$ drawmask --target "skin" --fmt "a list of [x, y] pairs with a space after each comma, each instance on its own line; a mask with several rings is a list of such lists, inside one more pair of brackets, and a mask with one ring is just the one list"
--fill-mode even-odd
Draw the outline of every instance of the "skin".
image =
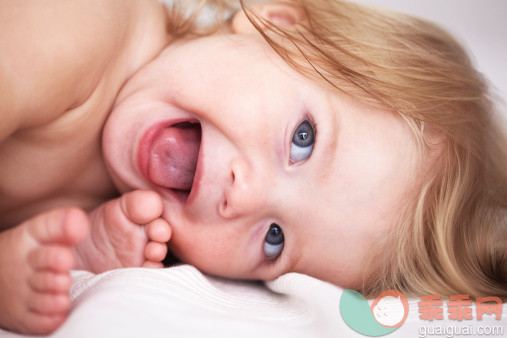
[[[112, 268], [131, 266], [160, 267], [167, 246], [184, 261], [213, 274], [234, 278], [271, 279], [290, 271], [305, 273], [345, 287], [358, 287], [362, 277], [361, 264], [370, 247], [388, 228], [412, 183], [414, 144], [402, 121], [389, 112], [372, 109], [343, 94], [339, 95], [313, 84], [283, 63], [240, 12], [231, 23], [211, 37], [171, 42], [166, 30], [167, 14], [157, 1], [82, 1], [62, 2], [46, 0], [35, 3], [1, 2], [0, 15], [2, 25], [0, 59], [0, 193], [0, 286], [0, 327], [21, 333], [40, 334], [52, 332], [64, 321], [70, 308], [70, 270], [75, 267], [99, 273]], [[138, 154], [145, 132], [155, 125], [176, 119], [198, 121], [203, 129], [196, 179], [189, 200], [149, 181], [139, 167]], [[292, 134], [298, 125], [306, 119], [316, 126], [316, 142], [310, 158], [294, 163], [290, 159]], [[260, 14], [288, 27], [302, 23], [305, 17], [293, 7], [281, 4], [258, 6]], [[272, 222], [280, 225], [285, 237], [284, 249], [276, 260], [266, 258], [263, 251], [265, 236]], [[40, 47], [18, 41], [44, 41], [44, 53], [39, 53]], [[99, 6], [102, 16], [95, 15]]]
[[151, 191], [135, 191], [119, 196], [106, 169], [101, 151], [101, 130], [120, 88], [133, 73], [156, 56], [170, 40], [166, 30], [167, 14], [162, 5], [155, 1], [62, 1], [45, 0], [36, 2], [4, 1], [0, 3], [0, 43], [3, 47], [0, 54], [0, 219], [0, 328], [30, 334], [46, 334], [56, 329], [66, 319], [71, 304], [69, 293], [71, 284], [70, 269], [77, 268], [98, 273], [113, 268], [132, 266], [160, 267], [167, 250], [165, 242], [170, 239], [170, 227], [161, 217], [163, 205], [159, 195]]
[[[180, 41], [169, 46], [161, 55], [133, 77], [122, 90], [104, 130], [104, 155], [114, 181], [121, 190], [152, 189], [160, 193], [164, 200], [164, 218], [173, 230], [169, 247], [179, 258], [209, 273], [227, 277], [253, 279], [271, 279], [290, 271], [305, 273], [347, 288], [359, 287], [363, 277], [362, 263], [371, 247], [390, 227], [415, 180], [411, 175], [414, 170], [416, 147], [409, 130], [401, 120], [390, 112], [369, 107], [344, 94], [337, 94], [313, 84], [284, 63], [245, 19], [234, 20], [230, 31], [204, 38]], [[147, 130], [159, 123], [182, 121], [200, 121], [202, 136], [196, 178], [188, 200], [180, 200], [173, 191], [152, 183], [139, 169], [138, 154], [143, 137]], [[306, 119], [318, 125], [315, 146], [310, 158], [297, 163], [290, 162], [291, 141], [295, 128]], [[285, 238], [284, 249], [276, 261], [266, 258], [263, 247], [266, 234], [272, 222], [282, 227]], [[275, 15], [292, 26], [299, 16], [295, 13], [289, 21], [278, 8]]]

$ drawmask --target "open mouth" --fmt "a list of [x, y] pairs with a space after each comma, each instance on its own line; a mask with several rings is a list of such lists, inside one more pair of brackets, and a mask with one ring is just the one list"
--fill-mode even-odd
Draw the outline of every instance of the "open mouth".
[[147, 132], [141, 143], [138, 160], [142, 172], [152, 183], [170, 192], [183, 202], [186, 202], [194, 185], [194, 181], [200, 150], [202, 132], [200, 123], [197, 121], [181, 121], [170, 125], [155, 126]]

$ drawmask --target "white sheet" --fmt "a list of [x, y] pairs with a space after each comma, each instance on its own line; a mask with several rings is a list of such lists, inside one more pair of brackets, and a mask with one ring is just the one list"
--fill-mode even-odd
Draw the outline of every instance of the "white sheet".
[[[57, 338], [108, 337], [288, 337], [364, 337], [349, 328], [340, 315], [339, 302], [343, 289], [304, 275], [290, 273], [264, 285], [226, 280], [204, 275], [188, 264], [176, 267], [156, 270], [136, 268], [116, 270], [97, 275], [81, 271], [74, 272], [75, 281], [71, 294], [74, 300], [70, 317], [51, 337]], [[447, 326], [502, 327], [503, 332], [507, 335], [507, 303], [503, 307], [503, 319], [498, 321], [489, 316], [478, 322], [474, 314], [474, 320], [463, 322], [452, 321], [447, 319], [431, 322], [420, 320], [417, 302], [421, 299], [410, 299], [409, 304], [409, 314], [404, 324], [387, 337], [418, 337], [422, 326]], [[25, 337], [0, 330], [0, 338]]]

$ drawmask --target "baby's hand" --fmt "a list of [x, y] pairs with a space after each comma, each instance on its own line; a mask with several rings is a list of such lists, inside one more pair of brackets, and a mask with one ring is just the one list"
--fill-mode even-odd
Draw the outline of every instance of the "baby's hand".
[[105, 203], [90, 213], [91, 225], [91, 233], [88, 239], [76, 248], [80, 268], [97, 273], [116, 268], [129, 267], [140, 267], [163, 268], [162, 262], [167, 253], [167, 243], [171, 236], [171, 229], [168, 223], [161, 217], [163, 210], [162, 198], [154, 191], [137, 190], [125, 194], [118, 198]]

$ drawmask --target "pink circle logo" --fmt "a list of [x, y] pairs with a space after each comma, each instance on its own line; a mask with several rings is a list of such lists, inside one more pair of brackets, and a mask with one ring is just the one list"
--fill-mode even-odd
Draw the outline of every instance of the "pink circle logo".
[[405, 320], [408, 314], [408, 301], [404, 293], [394, 290], [383, 291], [379, 296], [377, 296], [371, 306], [371, 311], [376, 321], [381, 325], [385, 327], [400, 327]]

